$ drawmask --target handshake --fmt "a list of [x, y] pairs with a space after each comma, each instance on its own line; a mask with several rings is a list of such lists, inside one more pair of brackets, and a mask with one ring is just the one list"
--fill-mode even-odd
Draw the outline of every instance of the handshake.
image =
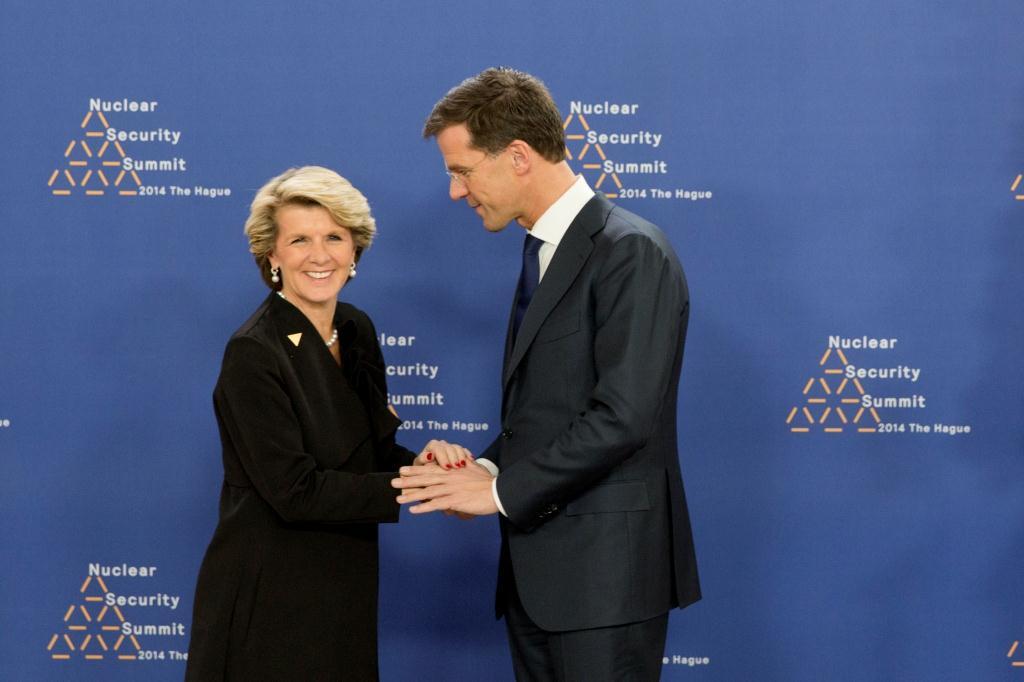
[[414, 461], [414, 465], [400, 468], [399, 477], [392, 480], [391, 485], [402, 492], [396, 499], [401, 504], [414, 504], [410, 508], [411, 513], [418, 514], [440, 511], [466, 519], [477, 516], [497, 513], [498, 509], [492, 491], [492, 483], [496, 475], [490, 468], [476, 461], [471, 453], [461, 446], [438, 440], [430, 440]]

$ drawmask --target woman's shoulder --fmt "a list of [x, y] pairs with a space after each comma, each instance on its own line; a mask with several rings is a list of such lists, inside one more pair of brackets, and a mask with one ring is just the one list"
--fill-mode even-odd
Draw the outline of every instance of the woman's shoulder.
[[229, 338], [226, 344], [224, 354], [226, 362], [230, 357], [239, 360], [245, 358], [250, 359], [265, 359], [272, 353], [275, 324], [272, 319], [272, 310], [273, 298], [268, 297]]
[[249, 339], [264, 342], [271, 336], [271, 308], [272, 300], [268, 297], [250, 314], [243, 324], [236, 329], [229, 338], [227, 342], [228, 347], [243, 339]]
[[359, 344], [372, 345], [376, 342], [376, 331], [371, 319], [364, 311], [349, 303], [339, 301], [336, 308], [335, 319], [340, 334], [346, 326], [355, 331], [355, 339]]
[[342, 301], [338, 301], [335, 314], [338, 321], [343, 323], [346, 321], [351, 320], [359, 324], [364, 324], [372, 326], [368, 315], [359, 308], [352, 304]]

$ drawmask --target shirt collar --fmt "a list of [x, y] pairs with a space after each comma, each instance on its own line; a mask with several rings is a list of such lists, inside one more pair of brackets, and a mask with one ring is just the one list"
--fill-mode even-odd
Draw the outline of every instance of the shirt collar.
[[575, 218], [585, 205], [594, 196], [594, 192], [589, 186], [583, 176], [579, 175], [574, 183], [543, 213], [530, 230], [530, 234], [534, 237], [557, 247], [564, 235]]

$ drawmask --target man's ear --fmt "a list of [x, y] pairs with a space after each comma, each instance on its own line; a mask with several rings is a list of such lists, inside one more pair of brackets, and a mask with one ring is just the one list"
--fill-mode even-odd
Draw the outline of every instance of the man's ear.
[[526, 174], [531, 168], [536, 153], [528, 143], [518, 139], [509, 144], [508, 150], [511, 155], [513, 168], [514, 172], [518, 175]]

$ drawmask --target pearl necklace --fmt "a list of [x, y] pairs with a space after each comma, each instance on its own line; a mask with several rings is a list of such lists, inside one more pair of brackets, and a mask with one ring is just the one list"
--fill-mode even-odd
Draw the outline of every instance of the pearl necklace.
[[[338, 332], [337, 328], [333, 328], [333, 332], [331, 337], [328, 341], [324, 342], [327, 348], [331, 348], [338, 340]], [[282, 299], [288, 301], [282, 291], [276, 291], [277, 295]]]
[[330, 340], [326, 341], [325, 344], [327, 348], [331, 348], [338, 340], [338, 332], [337, 328], [334, 328]]

